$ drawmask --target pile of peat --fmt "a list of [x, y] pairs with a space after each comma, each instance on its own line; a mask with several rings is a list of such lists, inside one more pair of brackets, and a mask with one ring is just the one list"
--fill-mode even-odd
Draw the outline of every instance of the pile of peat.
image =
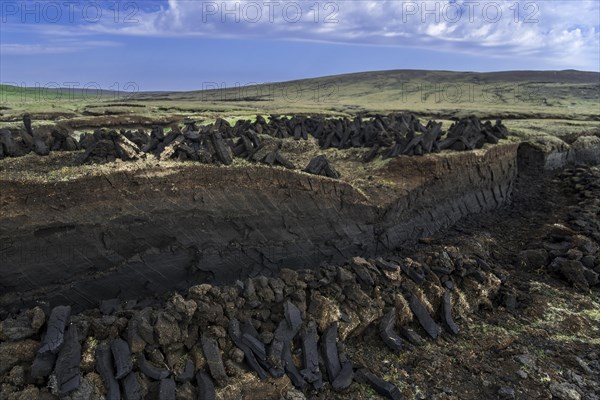
[[217, 119], [214, 124], [199, 126], [193, 121], [186, 122], [183, 129], [175, 124], [167, 134], [161, 126], [154, 126], [149, 134], [142, 130], [97, 130], [93, 133], [82, 134], [78, 142], [70, 135], [58, 129], [53, 129], [50, 134], [32, 130], [29, 114], [24, 116], [24, 130], [16, 131], [5, 129], [0, 130], [0, 158], [21, 156], [32, 151], [40, 155], [47, 155], [50, 150], [72, 150], [85, 149], [85, 153], [79, 158], [79, 163], [102, 163], [117, 160], [133, 160], [151, 153], [161, 159], [189, 160], [208, 163], [232, 164], [234, 156], [270, 165], [281, 165], [287, 168], [295, 168], [281, 152], [281, 140], [291, 138], [299, 140], [313, 136], [318, 142], [321, 149], [336, 148], [340, 149], [359, 148], [371, 149], [364, 156], [363, 161], [368, 162], [379, 156], [386, 158], [434, 153], [447, 149], [464, 151], [482, 148], [487, 143], [495, 144], [509, 136], [507, 128], [498, 120], [494, 126], [490, 121], [483, 122], [473, 116], [453, 123], [447, 132], [442, 131], [442, 123], [430, 121], [425, 126], [413, 114], [391, 114], [387, 116], [380, 115], [367, 119], [357, 117], [353, 119], [295, 116], [290, 118], [271, 116], [268, 122], [261, 116], [257, 116], [254, 122], [247, 120], [239, 120], [232, 126], [225, 119]]

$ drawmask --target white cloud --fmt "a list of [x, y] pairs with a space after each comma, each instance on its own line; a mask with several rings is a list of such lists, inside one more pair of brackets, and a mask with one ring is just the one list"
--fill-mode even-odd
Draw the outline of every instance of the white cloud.
[[[422, 48], [495, 57], [528, 57], [542, 60], [553, 67], [598, 69], [600, 46], [600, 3], [596, 0], [543, 1], [509, 0], [344, 0], [340, 1], [232, 0], [207, 1], [169, 0], [160, 7], [143, 7], [143, 2], [133, 17], [137, 22], [133, 23], [105, 18], [97, 23], [85, 23], [77, 26], [79, 34], [230, 38], [246, 39], [263, 38], [286, 40]], [[57, 36], [74, 30], [69, 28], [63, 31], [54, 26]]]

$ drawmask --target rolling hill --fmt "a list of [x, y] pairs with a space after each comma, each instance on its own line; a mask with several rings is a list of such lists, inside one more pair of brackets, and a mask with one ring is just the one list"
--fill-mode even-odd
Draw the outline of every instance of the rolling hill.
[[[500, 118], [510, 120], [548, 121], [548, 126], [555, 130], [556, 120], [597, 125], [600, 118], [600, 73], [570, 70], [562, 71], [511, 71], [487, 73], [413, 70], [392, 70], [386, 71], [364, 72], [242, 87], [180, 92], [145, 92], [115, 97], [113, 92], [103, 91], [100, 96], [87, 97], [78, 92], [71, 96], [24, 98], [13, 86], [0, 86], [0, 123], [19, 124], [23, 113], [29, 112], [37, 124], [61, 122], [75, 129], [116, 126], [146, 126], [157, 123], [166, 125], [188, 117], [200, 120], [211, 120], [219, 116], [233, 120], [259, 114], [288, 114], [367, 115], [371, 113], [412, 112], [426, 118], [451, 119], [474, 114], [482, 118]], [[65, 89], [59, 89], [54, 92], [63, 93]]]

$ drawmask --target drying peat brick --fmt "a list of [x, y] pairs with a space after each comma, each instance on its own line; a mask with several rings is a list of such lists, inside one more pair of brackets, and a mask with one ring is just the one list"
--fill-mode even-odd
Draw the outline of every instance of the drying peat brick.
[[49, 376], [53, 370], [57, 356], [57, 355], [49, 351], [41, 353], [38, 353], [33, 362], [31, 369], [31, 376], [34, 378], [40, 378]]
[[435, 143], [437, 142], [441, 132], [442, 123], [436, 123], [431, 120], [428, 126], [429, 130], [423, 136], [422, 143], [422, 147], [423, 153], [427, 154], [432, 152]]
[[71, 314], [71, 306], [56, 306], [51, 312], [48, 322], [48, 327], [43, 341], [38, 352], [41, 353], [48, 352], [57, 353], [64, 340], [64, 333]]
[[288, 342], [289, 341], [294, 340], [293, 339], [299, 330], [302, 324], [301, 311], [293, 303], [288, 300], [284, 304], [284, 315], [287, 322], [292, 332], [293, 332], [293, 336], [289, 338]]
[[247, 136], [251, 142], [254, 148], [255, 148], [259, 147], [261, 143], [260, 139], [258, 135], [254, 130], [250, 129], [242, 136]]
[[411, 310], [416, 317], [420, 324], [432, 339], [436, 339], [439, 334], [439, 326], [435, 322], [425, 307], [421, 302], [415, 294], [411, 294], [409, 305]]
[[499, 119], [497, 120], [496, 121], [495, 125], [493, 128], [493, 134], [497, 137], [501, 139], [507, 139], [509, 135], [509, 132], [506, 126], [503, 125], [501, 120]]
[[30, 114], [24, 114], [23, 119], [23, 121], [25, 128], [26, 133], [30, 135], [31, 136], [33, 136], [32, 125]]
[[[33, 148], [34, 144], [34, 142], [33, 135], [24, 130], [20, 130], [20, 136], [23, 142], [27, 149], [29, 149]], [[10, 135], [10, 131], [8, 131], [9, 133]], [[12, 134], [11, 137], [12, 139]]]
[[279, 150], [278, 149], [275, 153], [275, 162], [280, 165], [286, 168], [290, 169], [294, 169], [295, 167], [293, 163], [288, 160], [283, 156]]
[[[284, 305], [284, 313], [285, 319], [280, 322], [275, 332], [273, 341], [269, 349], [268, 360], [275, 370], [282, 370], [284, 365], [283, 360], [283, 353], [285, 346], [292, 342], [302, 326], [302, 322], [300, 310], [295, 305], [288, 300]], [[277, 376], [279, 372], [275, 371]]]
[[392, 262], [384, 260], [382, 257], [378, 257], [375, 261], [375, 265], [381, 269], [386, 271], [395, 272], [400, 268], [398, 265]]
[[368, 288], [372, 288], [375, 283], [371, 275], [368, 271], [366, 266], [363, 264], [367, 262], [360, 258], [356, 258], [351, 261], [351, 266], [353, 270], [356, 274], [360, 282], [364, 287]]
[[233, 161], [233, 157], [232, 154], [231, 149], [224, 140], [220, 132], [214, 132], [210, 134], [210, 139], [215, 151], [217, 159], [222, 163], [226, 165], [230, 165]]
[[311, 160], [305, 169], [305, 172], [312, 174], [324, 176], [337, 179], [341, 176], [335, 169], [331, 164], [325, 155], [319, 155]]
[[167, 378], [160, 381], [158, 392], [158, 400], [176, 400], [176, 385], [175, 381], [171, 378]]
[[223, 385], [227, 380], [227, 376], [223, 362], [220, 350], [217, 343], [215, 339], [202, 334], [201, 341], [202, 347], [209, 369], [211, 376], [216, 380], [219, 385]]
[[424, 282], [425, 278], [424, 272], [418, 269], [413, 265], [409, 266], [404, 263], [401, 263], [400, 266], [402, 270], [402, 272], [406, 274], [418, 285], [419, 285]]
[[143, 351], [147, 343], [152, 345], [154, 342], [154, 329], [150, 321], [152, 309], [147, 308], [136, 314], [130, 320], [127, 329], [127, 340], [132, 352], [139, 353]]
[[85, 133], [80, 136], [80, 137], [78, 145], [80, 149], [86, 149], [86, 150], [94, 144], [96, 140], [95, 139], [93, 134], [89, 133]]
[[291, 345], [289, 342], [284, 344], [282, 354], [282, 358], [285, 371], [295, 387], [303, 392], [307, 386], [306, 382], [294, 363], [291, 351]]
[[126, 130], [128, 131], [121, 131], [121, 134], [124, 136], [140, 148], [143, 148], [150, 140], [149, 136], [148, 136], [144, 130], [140, 128], [136, 131]]
[[164, 133], [164, 129], [160, 126], [158, 125], [154, 125], [151, 130], [150, 137], [153, 138], [158, 139], [156, 140], [162, 141], [165, 137]]
[[321, 338], [320, 344], [321, 352], [329, 379], [332, 383], [341, 371], [341, 365], [337, 345], [338, 327], [337, 322], [334, 322], [326, 329]]
[[[245, 336], [258, 340], [258, 342], [255, 341], [255, 347], [258, 352], [257, 356], [259, 360], [263, 361], [263, 354], [266, 354], [266, 350], [262, 350], [267, 348], [262, 346], [265, 344], [261, 345], [262, 341], [260, 340], [260, 336], [258, 332], [254, 326], [249, 322], [244, 322], [241, 327], [242, 338]], [[250, 280], [247, 282], [251, 282]]]
[[194, 377], [195, 367], [194, 363], [192, 360], [188, 360], [181, 374], [175, 377], [175, 380], [180, 383], [187, 382], [191, 381]]
[[336, 391], [342, 391], [348, 388], [352, 382], [354, 375], [352, 363], [348, 359], [342, 363], [340, 372], [332, 383], [332, 388]]
[[303, 135], [302, 134], [302, 126], [300, 125], [296, 125], [294, 129], [294, 135], [293, 135], [295, 140], [299, 140]]
[[118, 339], [112, 340], [110, 345], [116, 369], [115, 379], [122, 379], [132, 371], [133, 366], [131, 360], [131, 354], [129, 346], [123, 339]]
[[47, 144], [42, 138], [38, 137], [34, 138], [34, 142], [33, 151], [37, 154], [41, 156], [45, 156], [49, 154], [50, 150]]
[[301, 313], [297, 306], [288, 300], [284, 304], [284, 314], [285, 320], [281, 321], [282, 323], [276, 332], [275, 337], [282, 341], [287, 342], [292, 341], [298, 332], [302, 325]]
[[124, 400], [142, 400], [142, 390], [136, 373], [132, 372], [120, 381], [122, 389]]
[[251, 349], [242, 341], [242, 335], [238, 319], [232, 318], [231, 317], [229, 325], [229, 335], [236, 347], [240, 348], [244, 353], [245, 359], [248, 364], [258, 375], [260, 379], [264, 379], [267, 377], [267, 373], [257, 360], [255, 355]]
[[[152, 137], [141, 147], [141, 151], [145, 153], [155, 152], [160, 143], [159, 139], [156, 138], [156, 137]], [[80, 145], [82, 145], [81, 143], [80, 141]]]
[[166, 145], [162, 144], [158, 146], [156, 152], [161, 160], [165, 160], [176, 157], [176, 152], [183, 143], [185, 137], [179, 136]]
[[79, 163], [92, 162], [109, 162], [119, 158], [124, 161], [137, 159], [140, 152], [139, 148], [132, 142], [124, 136], [113, 130], [109, 132], [101, 131], [95, 132], [91, 139], [87, 139], [80, 141], [80, 147], [86, 148], [86, 152], [79, 158]]
[[247, 346], [248, 346], [258, 359], [264, 361], [266, 360], [266, 348], [264, 344], [261, 340], [256, 337], [252, 335], [247, 333], [242, 333], [242, 342]]
[[[13, 136], [10, 130], [6, 129], [0, 129], [0, 158], [8, 156], [13, 157], [19, 155], [18, 153], [17, 146], [14, 141]], [[32, 146], [33, 144], [33, 138], [32, 140]]]
[[216, 400], [216, 393], [214, 384], [212, 380], [208, 374], [203, 371], [199, 371], [196, 376], [197, 388], [197, 400]]
[[181, 136], [182, 138], [183, 136], [179, 130], [177, 129], [178, 130], [173, 130], [168, 133], [163, 140], [162, 143], [163, 146], [167, 146], [173, 142], [176, 139]]
[[293, 164], [286, 159], [280, 154], [279, 150], [275, 150], [275, 151], [267, 153], [267, 154], [262, 160], [258, 160], [266, 164], [271, 166], [275, 164], [276, 163], [280, 165], [284, 166], [287, 168], [293, 169], [294, 168]]
[[305, 169], [305, 173], [306, 172], [317, 175], [321, 175], [323, 170], [326, 163], [328, 163], [328, 160], [325, 155], [320, 155], [315, 157], [309, 162], [309, 163]]
[[319, 367], [318, 338], [317, 327], [315, 321], [310, 321], [305, 327], [302, 332], [302, 351], [304, 368], [300, 372], [305, 380], [312, 385], [315, 390], [319, 390], [323, 385], [322, 376]]
[[321, 338], [321, 352], [330, 383], [331, 383], [334, 390], [341, 391], [347, 388], [351, 383], [354, 375], [353, 370], [352, 363], [348, 360], [341, 361], [339, 351], [338, 353], [337, 341], [338, 329], [337, 322], [335, 322], [326, 329]]
[[198, 131], [198, 129], [196, 125], [197, 122], [202, 122], [200, 121], [195, 121], [187, 119], [182, 123], [185, 125], [184, 132], [197, 131]]
[[252, 142], [246, 134], [242, 134], [238, 140], [236, 145], [232, 149], [233, 154], [238, 157], [247, 158], [256, 150]]
[[78, 149], [77, 141], [66, 132], [54, 129], [51, 133], [50, 141], [49, 146], [51, 151], [65, 150], [66, 151], [74, 151]]
[[397, 335], [394, 329], [396, 321], [396, 310], [397, 309], [393, 308], [385, 314], [382, 318], [380, 322], [379, 328], [380, 336], [386, 345], [392, 350], [396, 352], [400, 351], [403, 347], [401, 338]]
[[499, 142], [499, 138], [495, 136], [493, 131], [493, 127], [490, 121], [486, 121], [483, 126], [482, 129], [481, 133], [485, 136], [485, 141], [488, 143], [496, 144]]
[[379, 151], [380, 147], [380, 145], [379, 144], [375, 144], [363, 157], [363, 162], [368, 163], [375, 159]]
[[63, 346], [62, 346], [57, 358], [54, 373], [57, 379], [58, 390], [61, 395], [64, 395], [78, 389], [80, 385], [80, 375], [81, 347], [78, 338], [77, 328], [73, 324], [67, 331], [65, 337]]
[[138, 147], [132, 142], [124, 136], [113, 132], [112, 138], [114, 143], [116, 154], [120, 159], [124, 161], [137, 159], [139, 152]]
[[107, 392], [106, 398], [109, 399], [116, 400], [120, 399], [120, 392], [118, 383], [115, 377], [115, 373], [113, 367], [113, 359], [111, 351], [107, 345], [103, 344], [96, 349], [96, 369], [102, 378]]
[[424, 340], [417, 332], [410, 328], [405, 327], [401, 327], [400, 329], [400, 333], [412, 344], [416, 346], [420, 346], [424, 344]]
[[458, 137], [456, 142], [450, 148], [459, 151], [464, 151], [471, 150], [475, 149], [475, 147], [467, 138], [463, 137]]
[[452, 334], [457, 335], [459, 332], [459, 327], [454, 321], [452, 317], [451, 291], [447, 290], [446, 291], [443, 298], [442, 307], [442, 319], [445, 325]]
[[403, 398], [399, 390], [395, 385], [380, 378], [375, 375], [369, 371], [365, 369], [360, 369], [356, 374], [357, 380], [363, 383], [369, 384], [376, 392], [390, 400], [399, 400]]
[[421, 149], [421, 145], [423, 138], [422, 134], [413, 138], [408, 143], [402, 152], [403, 155], [421, 155], [422, 153], [422, 149], [421, 151], [417, 151], [417, 146], [420, 150]]
[[257, 146], [254, 142], [252, 145], [253, 147], [250, 153], [250, 159], [257, 162], [265, 162], [266, 157], [274, 157], [276, 152], [280, 149], [282, 144], [280, 140], [276, 139], [265, 139]]
[[184, 138], [193, 142], [199, 142], [202, 136], [201, 136], [200, 132], [196, 131], [187, 131], [183, 134], [184, 136]]
[[146, 360], [145, 356], [142, 354], [137, 355], [137, 365], [139, 369], [143, 374], [152, 379], [157, 380], [161, 380], [166, 378], [170, 375], [168, 370], [156, 367]]

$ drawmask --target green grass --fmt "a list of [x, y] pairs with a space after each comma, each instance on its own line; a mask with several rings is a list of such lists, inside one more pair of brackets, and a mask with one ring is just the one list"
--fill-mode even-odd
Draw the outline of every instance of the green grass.
[[48, 90], [46, 97], [40, 95], [40, 90], [33, 88], [17, 88], [0, 84], [0, 125], [5, 126], [21, 126], [22, 114], [30, 112], [36, 126], [59, 123], [76, 130], [88, 130], [98, 127], [130, 127], [147, 126], [157, 123], [167, 125], [190, 117], [208, 123], [220, 116], [233, 124], [239, 119], [253, 119], [258, 113], [267, 117], [271, 114], [290, 115], [303, 113], [337, 116], [351, 116], [361, 113], [413, 112], [424, 119], [445, 120], [444, 129], [449, 127], [449, 119], [474, 115], [484, 118], [503, 118], [519, 138], [549, 133], [557, 136], [600, 131], [599, 103], [600, 73], [573, 71], [518, 71], [495, 73], [476, 73], [436, 71], [395, 70], [341, 75], [270, 84], [220, 90], [177, 92], [149, 92], [123, 97], [123, 93], [104, 91], [97, 97], [91, 98], [81, 91], [71, 91], [67, 89]]

